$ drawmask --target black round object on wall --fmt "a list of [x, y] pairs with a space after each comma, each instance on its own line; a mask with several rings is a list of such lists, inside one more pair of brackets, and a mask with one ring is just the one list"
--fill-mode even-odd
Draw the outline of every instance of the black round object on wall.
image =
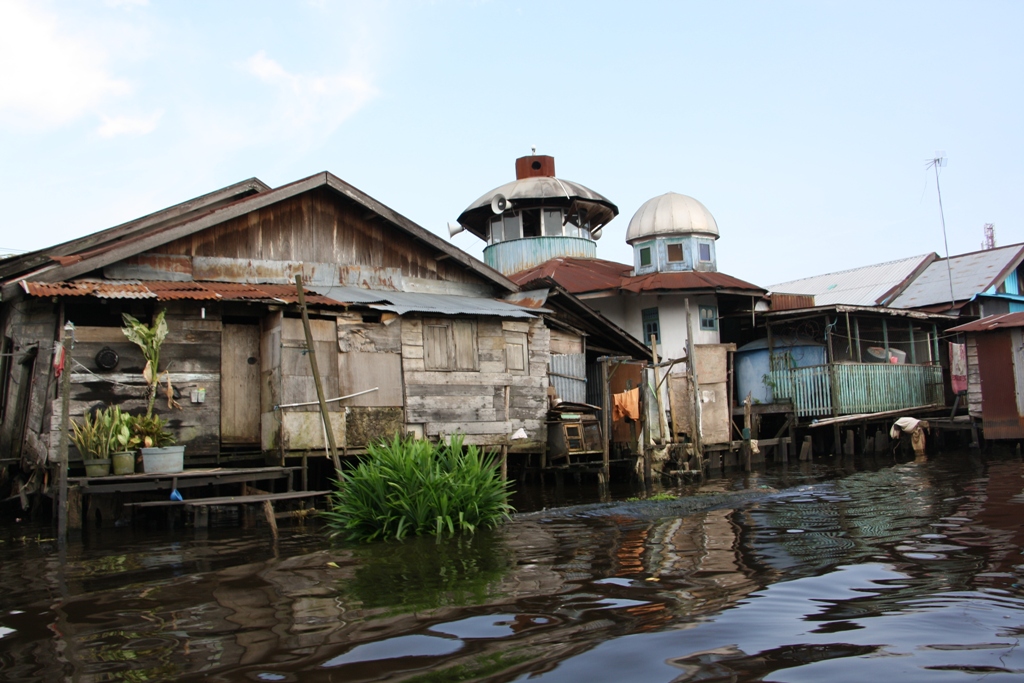
[[111, 370], [115, 368], [119, 361], [119, 357], [115, 350], [108, 347], [104, 347], [95, 355], [95, 362], [100, 369], [107, 370]]

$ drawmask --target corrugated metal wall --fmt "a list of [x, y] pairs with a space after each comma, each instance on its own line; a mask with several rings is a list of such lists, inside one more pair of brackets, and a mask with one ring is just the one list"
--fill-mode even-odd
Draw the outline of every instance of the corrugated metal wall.
[[552, 354], [551, 359], [551, 370], [550, 375], [552, 383], [560, 399], [564, 401], [580, 403], [587, 403], [587, 378], [585, 354]]
[[582, 238], [562, 236], [547, 236], [511, 240], [487, 246], [484, 250], [484, 260], [488, 265], [504, 274], [515, 273], [537, 266], [553, 258], [562, 257], [596, 258], [596, 244], [591, 240]]
[[836, 415], [880, 412], [933, 404], [943, 403], [942, 367], [938, 366], [913, 365], [857, 364], [842, 363], [776, 371], [769, 374], [775, 398], [791, 399], [798, 416], [832, 416], [832, 382], [834, 378], [838, 403]]

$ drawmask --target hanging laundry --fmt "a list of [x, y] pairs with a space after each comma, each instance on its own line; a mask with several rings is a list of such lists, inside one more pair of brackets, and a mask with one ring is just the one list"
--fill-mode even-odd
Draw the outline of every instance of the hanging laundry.
[[640, 417], [639, 400], [639, 387], [624, 392], [613, 395], [613, 420], [630, 419], [634, 421], [639, 421]]
[[951, 378], [951, 388], [956, 395], [968, 391], [968, 373], [966, 344], [949, 343], [950, 370]]

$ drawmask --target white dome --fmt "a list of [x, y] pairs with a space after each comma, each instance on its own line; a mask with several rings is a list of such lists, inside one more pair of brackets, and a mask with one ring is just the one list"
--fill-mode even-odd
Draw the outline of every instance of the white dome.
[[649, 200], [642, 205], [630, 220], [625, 241], [630, 244], [638, 240], [658, 236], [675, 236], [689, 234], [700, 234], [713, 237], [717, 239], [719, 235], [717, 224], [713, 216], [701, 202], [691, 197], [676, 193], [670, 192]]

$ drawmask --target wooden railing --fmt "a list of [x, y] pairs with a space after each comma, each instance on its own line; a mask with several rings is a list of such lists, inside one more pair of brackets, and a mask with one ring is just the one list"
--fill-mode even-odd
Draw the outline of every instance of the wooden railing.
[[934, 365], [839, 363], [773, 371], [765, 378], [772, 388], [774, 399], [790, 399], [798, 416], [826, 416], [881, 412], [933, 404], [943, 403], [942, 367]]

